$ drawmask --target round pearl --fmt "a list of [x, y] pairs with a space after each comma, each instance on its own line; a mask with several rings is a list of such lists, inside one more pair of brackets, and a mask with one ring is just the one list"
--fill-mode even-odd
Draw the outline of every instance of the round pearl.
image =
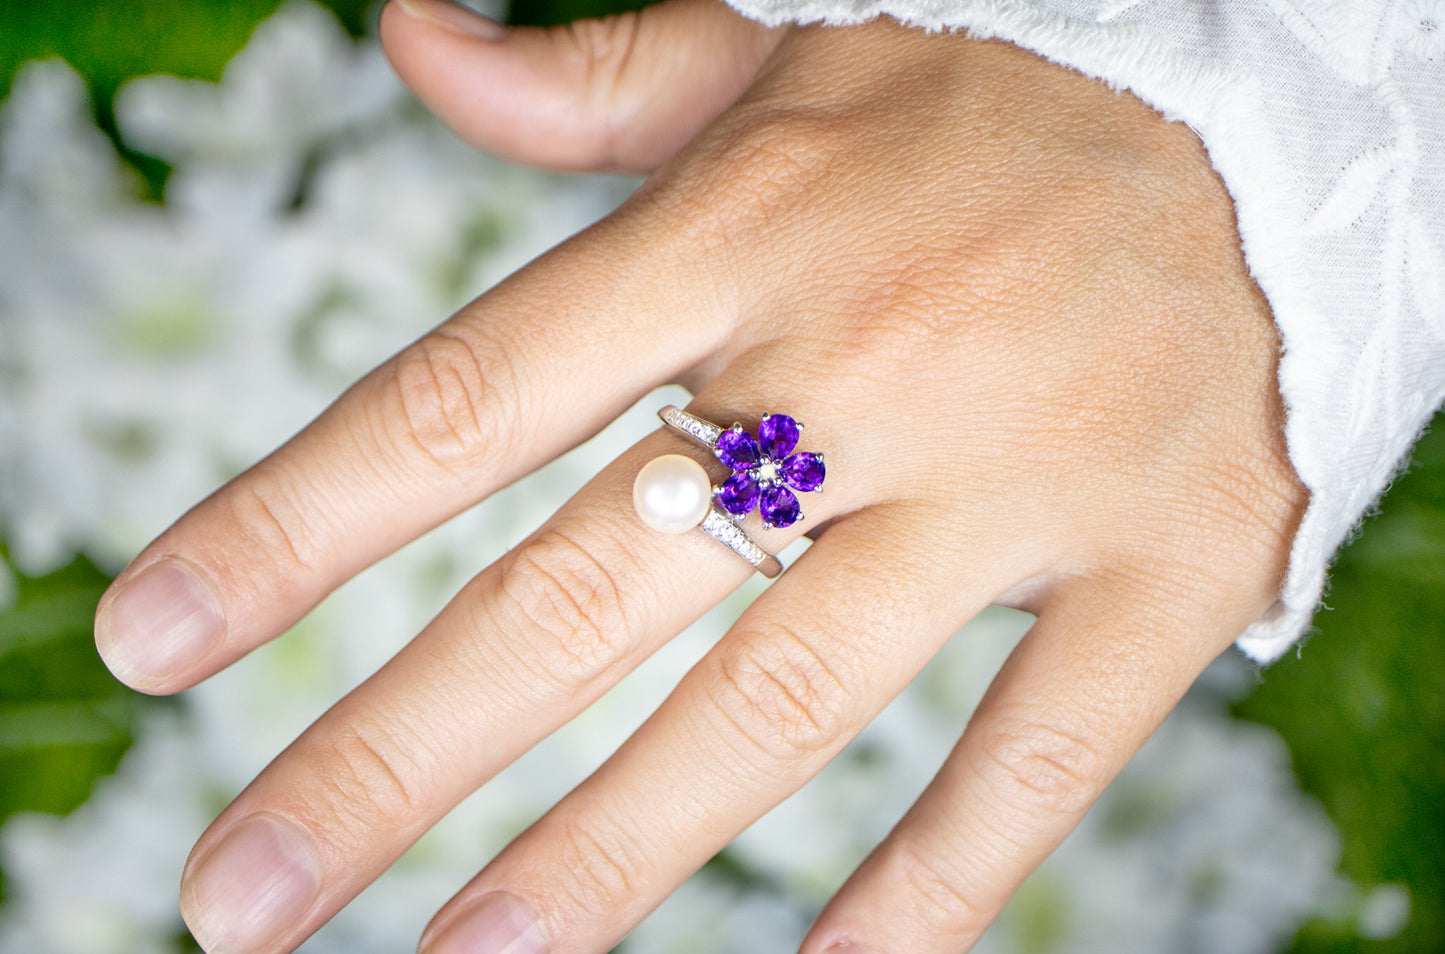
[[661, 532], [676, 534], [686, 532], [701, 524], [711, 505], [711, 484], [703, 467], [693, 459], [682, 455], [670, 454], [653, 459], [640, 470], [634, 482], [633, 500], [636, 511], [646, 525]]

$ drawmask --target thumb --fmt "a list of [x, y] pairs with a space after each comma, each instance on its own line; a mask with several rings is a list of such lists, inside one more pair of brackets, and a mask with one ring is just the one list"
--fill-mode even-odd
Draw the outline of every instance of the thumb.
[[462, 6], [442, 0], [394, 0], [384, 9], [379, 27], [385, 52], [399, 75], [434, 112], [464, 138], [486, 151], [527, 164], [562, 170], [648, 172], [669, 157], [739, 96], [781, 37], [781, 31], [749, 21], [718, 0], [669, 0], [636, 12], [549, 28], [507, 28]]

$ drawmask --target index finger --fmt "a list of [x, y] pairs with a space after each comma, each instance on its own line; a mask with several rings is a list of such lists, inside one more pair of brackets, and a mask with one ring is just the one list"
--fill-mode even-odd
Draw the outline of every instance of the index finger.
[[654, 233], [646, 256], [635, 252], [639, 232], [608, 219], [531, 264], [362, 379], [301, 433], [190, 511], [144, 550], [108, 589], [97, 610], [96, 639], [99, 651], [117, 678], [151, 694], [177, 691], [204, 679], [292, 625], [334, 588], [381, 557], [592, 435], [646, 392], [702, 359], [728, 324], [715, 299], [702, 295], [699, 286], [665, 279], [679, 272]]

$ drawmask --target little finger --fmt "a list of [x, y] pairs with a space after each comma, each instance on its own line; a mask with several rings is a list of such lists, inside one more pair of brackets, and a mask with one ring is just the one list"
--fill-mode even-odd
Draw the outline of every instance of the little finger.
[[939, 775], [887, 838], [870, 855], [823, 911], [801, 949], [806, 954], [861, 954], [901, 950], [923, 954], [957, 954], [973, 945], [1024, 879], [1064, 840], [1123, 766], [1149, 737], [1199, 674], [1252, 619], [1199, 606], [1186, 616], [1165, 608], [1157, 592], [1090, 584], [1054, 596], [1001, 670]]

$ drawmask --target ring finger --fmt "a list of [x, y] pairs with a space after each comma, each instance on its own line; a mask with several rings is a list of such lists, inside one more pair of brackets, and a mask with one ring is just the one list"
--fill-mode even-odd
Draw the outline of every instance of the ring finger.
[[1193, 606], [1163, 598], [1157, 589], [1102, 575], [1072, 581], [1052, 592], [1038, 619], [997, 676], [942, 770], [888, 837], [869, 856], [822, 912], [801, 949], [808, 954], [893, 950], [941, 954], [970, 949], [1024, 879], [1056, 849], [1204, 669], [1252, 618], [1247, 607], [1231, 613], [1227, 597]]

